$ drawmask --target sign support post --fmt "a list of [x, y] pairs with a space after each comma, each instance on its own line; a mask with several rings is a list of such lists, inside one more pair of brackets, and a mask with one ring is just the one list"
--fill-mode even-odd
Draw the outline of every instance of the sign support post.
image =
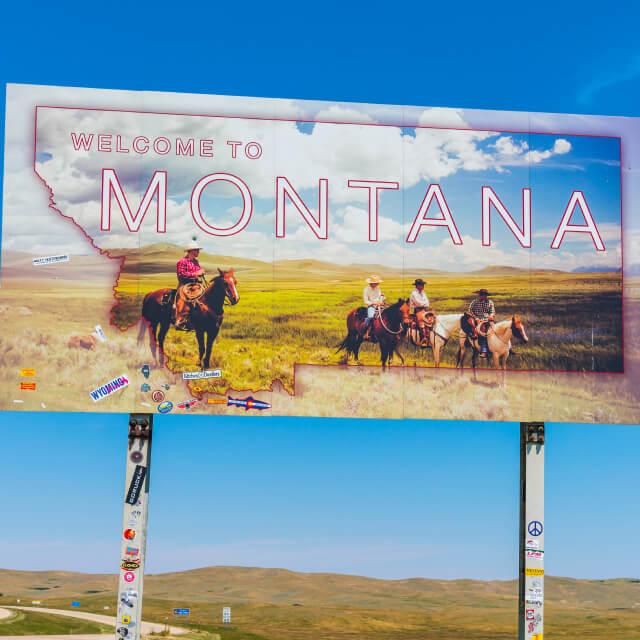
[[121, 539], [121, 548], [116, 627], [116, 640], [141, 640], [141, 628], [142, 605], [149, 490], [152, 426], [153, 418], [152, 414], [130, 414], [129, 422], [124, 505]]
[[519, 619], [518, 640], [542, 640], [544, 621], [544, 452], [545, 433], [544, 423], [520, 423], [520, 512], [519, 535]]

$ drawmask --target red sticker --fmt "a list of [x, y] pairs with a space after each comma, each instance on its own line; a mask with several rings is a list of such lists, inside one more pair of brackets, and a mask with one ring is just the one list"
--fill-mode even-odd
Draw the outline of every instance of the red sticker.
[[128, 582], [133, 582], [135, 579], [135, 575], [133, 572], [129, 571], [126, 571], [123, 577], [125, 581]]

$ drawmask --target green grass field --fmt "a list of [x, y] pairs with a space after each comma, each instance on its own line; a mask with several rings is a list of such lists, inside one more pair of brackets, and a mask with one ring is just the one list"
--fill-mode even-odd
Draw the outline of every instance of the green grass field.
[[[195, 334], [169, 331], [165, 345], [169, 367], [154, 369], [148, 343], [136, 344], [142, 298], [148, 291], [175, 285], [172, 269], [180, 253], [175, 248], [155, 246], [129, 256], [114, 293], [117, 271], [106, 257], [110, 272], [100, 274], [95, 259], [86, 266], [67, 263], [65, 279], [32, 280], [4, 274], [0, 294], [0, 404], [3, 408], [124, 412], [153, 410], [149, 395], [142, 392], [141, 364], [152, 362], [152, 386], [168, 385], [167, 398], [175, 403], [194, 396], [202, 401], [190, 411], [211, 414], [238, 413], [242, 410], [205, 402], [213, 395], [249, 393], [273, 405], [273, 414], [394, 418], [486, 419], [507, 421], [640, 422], [640, 387], [633, 382], [640, 373], [640, 288], [635, 279], [625, 279], [625, 376], [615, 374], [622, 368], [620, 273], [573, 274], [545, 271], [529, 275], [517, 269], [491, 268], [479, 274], [404, 273], [370, 265], [348, 267], [313, 261], [282, 261], [274, 265], [226, 256], [204, 257], [201, 262], [209, 274], [216, 273], [216, 266], [236, 267], [240, 304], [226, 308], [225, 320], [214, 345], [210, 367], [222, 369], [222, 378], [184, 383], [180, 372], [198, 370]], [[344, 338], [346, 313], [359, 304], [366, 274], [375, 268], [385, 278], [384, 290], [389, 300], [409, 294], [414, 277], [424, 275], [434, 309], [441, 314], [464, 311], [477, 288], [484, 285], [493, 292], [499, 320], [518, 312], [531, 339], [527, 345], [515, 345], [519, 354], [509, 358], [508, 390], [495, 388], [500, 377], [490, 368], [480, 371], [477, 385], [470, 372], [453, 369], [458, 346], [456, 339], [446, 344], [440, 369], [434, 369], [431, 351], [402, 345], [407, 364], [384, 373], [380, 370], [378, 345], [364, 344], [360, 360], [369, 366], [340, 366], [336, 346]], [[68, 349], [69, 336], [91, 332], [95, 324], [101, 324], [109, 340], [90, 351]], [[93, 405], [88, 392], [124, 372], [132, 378], [132, 385]], [[20, 391], [20, 367], [37, 367], [37, 392]], [[366, 400], [365, 388], [378, 397], [375, 416]], [[571, 373], [529, 370], [554, 369]]]
[[[590, 372], [622, 372], [621, 274], [562, 274], [546, 272], [532, 278], [527, 274], [493, 277], [441, 275], [428, 286], [433, 308], [442, 314], [463, 312], [474, 297], [472, 292], [481, 286], [500, 292], [493, 296], [499, 321], [518, 314], [522, 317], [531, 342], [519, 348], [519, 355], [509, 360], [509, 369]], [[200, 384], [204, 390], [221, 392], [227, 385], [237, 389], [268, 389], [273, 380], [280, 380], [287, 390], [293, 391], [293, 364], [337, 364], [336, 347], [346, 334], [346, 317], [350, 310], [361, 305], [362, 281], [348, 276], [328, 286], [323, 280], [305, 278], [301, 272], [296, 279], [287, 272], [271, 281], [258, 280], [255, 273], [243, 280], [243, 273], [238, 272], [240, 304], [226, 308], [224, 322], [214, 350], [214, 364], [224, 371], [224, 379]], [[122, 327], [135, 323], [139, 315], [142, 297], [149, 291], [175, 285], [172, 273], [153, 273], [138, 281], [137, 274], [123, 273], [118, 284], [117, 295], [121, 302], [115, 313], [115, 323]], [[197, 349], [195, 335], [169, 331], [165, 345], [173, 369], [192, 370]], [[411, 278], [387, 278], [384, 285], [385, 294], [390, 302], [409, 295]], [[433, 367], [432, 350], [423, 350], [406, 343], [402, 350], [412, 366]], [[365, 344], [361, 350], [363, 364], [379, 364], [378, 345]], [[453, 339], [445, 348], [441, 366], [454, 367], [458, 344]]]
[[24, 610], [14, 610], [14, 616], [6, 619], [0, 619], [0, 636], [52, 635], [85, 634], [105, 634], [114, 632], [114, 627], [91, 621], [45, 613], [37, 612], [32, 613]]

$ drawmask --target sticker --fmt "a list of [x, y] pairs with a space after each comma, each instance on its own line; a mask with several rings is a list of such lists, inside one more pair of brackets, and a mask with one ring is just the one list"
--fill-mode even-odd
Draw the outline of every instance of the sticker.
[[543, 524], [539, 521], [534, 520], [529, 522], [527, 530], [530, 535], [536, 537], [541, 535], [543, 531]]
[[141, 367], [141, 371], [143, 375], [146, 379], [148, 379], [150, 375], [150, 366], [149, 364], [145, 364]]
[[[130, 571], [126, 571], [123, 577], [126, 582], [133, 582], [135, 579], [135, 575], [134, 573]], [[132, 606], [134, 605], [129, 605]]]
[[102, 325], [96, 325], [94, 328], [96, 337], [102, 342], [106, 342], [107, 340], [106, 336], [101, 326]]
[[528, 576], [542, 576], [544, 575], [544, 571], [543, 569], [533, 568], [526, 568], [525, 571], [525, 575]]
[[527, 609], [526, 612], [526, 620], [533, 620], [535, 617], [535, 610], [533, 609]]
[[40, 403], [42, 409], [46, 409], [45, 403], [43, 402]]
[[19, 399], [15, 399], [11, 402], [16, 403], [24, 403], [24, 400]]
[[140, 463], [144, 458], [144, 454], [140, 451], [133, 451], [130, 455], [130, 460], [135, 463]]
[[35, 369], [31, 368], [32, 369], [26, 368], [21, 368], [21, 377], [34, 377], [35, 375]]
[[144, 383], [143, 385], [142, 383], [141, 390], [142, 392], [146, 392], [150, 391], [150, 386], [148, 383]]
[[187, 409], [187, 410], [194, 406], [198, 401], [198, 399], [194, 398], [190, 398], [192, 399], [182, 402], [176, 404], [177, 408], [183, 409]]
[[124, 615], [126, 616], [122, 616], [121, 621], [124, 624], [128, 624], [131, 622], [131, 618], [132, 617]]
[[140, 561], [137, 557], [136, 559], [123, 559], [121, 563], [121, 568], [130, 571], [134, 571], [140, 568]]
[[142, 511], [137, 509], [135, 509], [130, 512], [130, 517], [135, 519], [139, 518], [142, 514]]
[[200, 393], [203, 391], [202, 387], [198, 386], [195, 386], [191, 388], [194, 393]]
[[544, 556], [543, 557], [544, 552], [543, 551], [535, 550], [527, 550], [526, 553], [526, 557], [529, 558], [533, 559], [542, 560]]
[[35, 391], [36, 389], [36, 383], [34, 382], [21, 382], [20, 385], [20, 389], [23, 390], [31, 390]]
[[123, 374], [93, 391], [89, 391], [94, 403], [129, 385], [128, 378]]
[[220, 378], [222, 375], [221, 369], [217, 369], [215, 370], [211, 370], [196, 372], [183, 372], [182, 376], [184, 380], [195, 380], [199, 379]]
[[162, 384], [161, 386], [166, 390], [168, 391], [170, 388], [168, 384]]
[[125, 502], [131, 505], [135, 505], [140, 495], [146, 474], [146, 466], [136, 465], [126, 498]]
[[139, 548], [129, 547], [128, 546], [124, 554], [131, 555], [138, 555], [139, 551]]
[[121, 627], [117, 629], [117, 633], [119, 634], [121, 638], [125, 638], [127, 637], [129, 632], [127, 628], [125, 627]]
[[147, 407], [151, 407], [152, 405], [146, 402], [141, 402], [140, 404], [143, 406]]
[[527, 539], [525, 546], [526, 549], [532, 549], [537, 550], [539, 547], [539, 541], [534, 539]]
[[151, 395], [153, 401], [159, 403], [163, 401], [164, 401], [165, 397], [164, 393], [160, 390], [156, 390], [152, 393], [152, 397]]
[[69, 254], [60, 254], [62, 255], [48, 256], [50, 257], [33, 258], [33, 265], [36, 266], [45, 265], [54, 263], [63, 262], [69, 261]]
[[123, 534], [125, 539], [132, 540], [134, 539], [136, 534], [135, 530], [131, 529], [126, 529]]
[[250, 396], [249, 397], [237, 399], [230, 397], [227, 398], [227, 402], [228, 406], [234, 406], [244, 408], [246, 412], [250, 409], [262, 410], [271, 408], [271, 404], [266, 402], [255, 399]]
[[173, 407], [173, 403], [169, 401], [165, 401], [161, 403], [160, 403], [157, 408], [158, 412], [163, 413], [161, 414], [167, 413], [171, 411]]

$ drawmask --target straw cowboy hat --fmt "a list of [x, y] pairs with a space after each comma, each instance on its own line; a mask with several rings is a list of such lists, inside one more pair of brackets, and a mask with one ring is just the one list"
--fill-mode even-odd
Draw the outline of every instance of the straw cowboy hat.
[[379, 284], [383, 282], [382, 278], [381, 280], [377, 275], [371, 275], [370, 277], [365, 280], [369, 284]]
[[202, 247], [197, 241], [193, 240], [185, 247], [185, 251], [188, 252], [194, 250], [202, 250]]

